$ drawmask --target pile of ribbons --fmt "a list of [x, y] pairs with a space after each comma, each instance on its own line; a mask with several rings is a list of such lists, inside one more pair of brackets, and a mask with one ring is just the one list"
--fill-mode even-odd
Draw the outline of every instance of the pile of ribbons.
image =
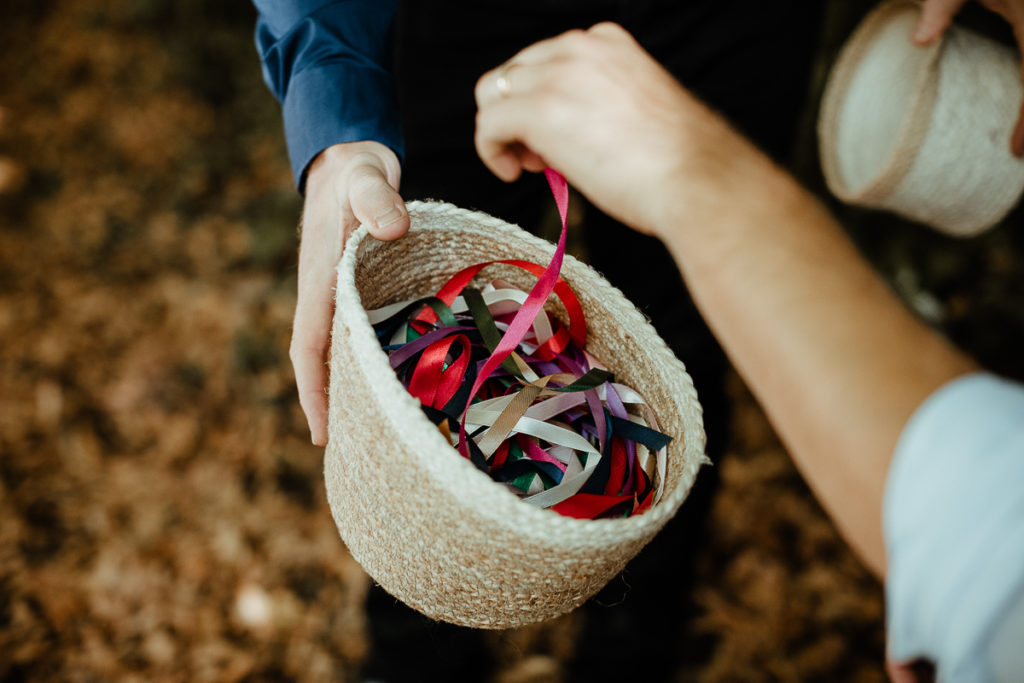
[[[550, 168], [546, 173], [560, 211], [563, 229], [552, 261], [546, 268], [520, 259], [484, 262], [460, 270], [433, 296], [393, 304], [367, 313], [394, 371], [431, 420], [465, 458], [532, 504], [576, 518], [610, 518], [639, 514], [659, 501], [664, 480], [667, 446], [671, 438], [659, 431], [655, 415], [637, 391], [615, 382], [612, 373], [585, 350], [586, 323], [582, 307], [569, 285], [559, 277], [565, 247], [568, 188], [563, 178]], [[529, 294], [499, 279], [478, 288], [469, 286], [482, 270], [495, 262], [517, 267], [539, 276]], [[543, 309], [552, 292], [561, 302], [569, 318], [567, 327]]]

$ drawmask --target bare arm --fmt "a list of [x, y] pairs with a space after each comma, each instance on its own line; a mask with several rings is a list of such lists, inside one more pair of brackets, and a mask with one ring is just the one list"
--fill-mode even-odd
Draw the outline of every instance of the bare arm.
[[855, 549], [880, 574], [884, 569], [880, 503], [888, 464], [899, 434], [911, 413], [935, 388], [972, 368], [971, 362], [907, 312], [814, 198], [675, 82], [619, 27], [606, 24], [536, 44], [516, 56], [504, 74], [510, 87], [504, 96], [496, 87], [497, 71], [484, 75], [478, 85], [477, 147], [484, 161], [504, 180], [550, 162], [590, 199], [627, 224], [661, 238], [673, 254], [699, 307], [735, 364], [765, 408], [807, 480]]
[[750, 178], [749, 193], [730, 210], [687, 216], [684, 209], [661, 235], [685, 275], [695, 300], [738, 369], [765, 408], [805, 478], [867, 564], [881, 575], [885, 565], [881, 521], [882, 495], [889, 462], [900, 433], [913, 411], [936, 388], [972, 367], [969, 361], [909, 314], [858, 253], [825, 210], [787, 176], [761, 158], [757, 178]]

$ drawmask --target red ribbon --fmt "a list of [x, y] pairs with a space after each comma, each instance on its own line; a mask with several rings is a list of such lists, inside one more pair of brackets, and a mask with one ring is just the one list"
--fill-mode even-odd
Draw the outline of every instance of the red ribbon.
[[[425, 349], [411, 376], [408, 391], [423, 404], [439, 409], [443, 408], [459, 389], [469, 365], [470, 359], [470, 341], [466, 335], [460, 334], [443, 338], [433, 343]], [[458, 343], [461, 348], [461, 354], [445, 369], [444, 364], [454, 343]]]
[[[569, 338], [581, 348], [586, 344], [586, 322], [581, 304], [572, 289], [562, 278], [558, 276], [553, 291], [565, 307], [569, 317], [569, 332], [560, 327], [551, 338], [543, 344], [537, 355], [544, 360], [551, 360], [567, 346]], [[540, 277], [545, 274], [546, 269], [538, 264], [522, 260], [507, 259], [487, 261], [467, 267], [452, 276], [438, 292], [436, 296], [449, 306], [483, 268], [493, 264], [504, 264], [518, 267]], [[426, 306], [414, 320], [432, 324], [437, 319], [437, 314], [430, 308]]]
[[587, 519], [593, 519], [605, 513], [615, 506], [633, 497], [629, 495], [619, 496], [611, 496], [596, 494], [579, 493], [551, 507], [551, 509], [565, 516]]
[[[583, 350], [586, 343], [587, 330], [582, 306], [570, 287], [559, 275], [564, 258], [567, 229], [568, 187], [563, 177], [551, 168], [545, 171], [562, 220], [562, 230], [551, 261], [546, 267], [516, 259], [489, 261], [464, 268], [447, 281], [435, 296], [450, 307], [483, 268], [494, 263], [507, 264], [533, 273], [539, 278], [516, 313], [497, 317], [507, 328], [490, 355], [482, 362], [462, 408], [457, 450], [465, 457], [469, 458], [469, 445], [466, 433], [466, 418], [472, 401], [505, 394], [507, 380], [489, 382], [491, 375], [526, 338], [552, 293], [557, 295], [568, 314], [568, 328], [556, 319], [552, 320], [552, 336], [539, 345], [529, 357], [564, 365], [568, 359], [562, 355], [571, 344]], [[632, 439], [610, 433], [606, 445], [604, 411], [596, 392], [587, 393], [587, 404], [593, 414], [598, 435], [608, 461], [605, 469], [608, 478], [589, 493], [578, 492], [550, 507], [560, 514], [581, 518], [638, 514], [653, 505], [655, 489], [636, 456]], [[417, 344], [419, 359], [405, 376], [409, 392], [425, 405], [442, 411], [457, 396], [469, 370], [474, 344], [461, 328], [447, 332], [431, 332], [438, 318], [432, 307], [425, 307], [408, 323], [417, 333], [433, 335], [429, 345]], [[565, 474], [566, 465], [522, 433], [499, 445], [487, 465], [493, 476], [508, 463], [513, 440], [520, 457], [536, 463], [545, 463], [544, 474], [550, 477], [549, 465]], [[574, 362], [567, 365], [569, 372], [583, 372]], [[619, 398], [610, 385], [610, 397]], [[619, 401], [618, 412], [625, 410]]]

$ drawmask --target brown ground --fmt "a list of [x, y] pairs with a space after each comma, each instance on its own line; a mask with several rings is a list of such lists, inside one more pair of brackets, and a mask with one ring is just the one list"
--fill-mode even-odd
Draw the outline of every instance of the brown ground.
[[[734, 410], [732, 436], [703, 534], [685, 514], [587, 607], [549, 624], [517, 631], [483, 634], [425, 623], [374, 588], [339, 540], [323, 495], [320, 450], [309, 445], [285, 352], [294, 298], [297, 200], [286, 164], [277, 109], [261, 82], [251, 42], [252, 10], [243, 2], [85, 0], [7, 3], [0, 26], [0, 275], [0, 680], [387, 680], [495, 680], [503, 683], [565, 680], [882, 681], [883, 611], [880, 585], [858, 564], [802, 483], [763, 415], [736, 377], [728, 383]], [[862, 247], [918, 310], [993, 368], [1022, 378], [1024, 231], [1012, 224], [966, 244], [945, 239], [889, 218], [847, 210], [841, 212]], [[826, 28], [821, 73], [856, 11], [846, 5]], [[819, 185], [807, 139], [795, 157], [806, 178]]]

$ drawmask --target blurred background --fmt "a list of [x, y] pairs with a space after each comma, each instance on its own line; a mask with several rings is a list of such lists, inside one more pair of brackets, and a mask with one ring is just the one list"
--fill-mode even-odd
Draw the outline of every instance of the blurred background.
[[[7, 681], [476, 681], [518, 682], [635, 680], [768, 681], [884, 681], [882, 586], [861, 567], [801, 481], [762, 413], [734, 374], [724, 384], [732, 408], [726, 458], [702, 476], [718, 479], [715, 495], [694, 503], [609, 586], [580, 610], [547, 624], [511, 631], [483, 633], [430, 623], [374, 587], [340, 542], [324, 497], [321, 449], [310, 446], [287, 355], [294, 300], [299, 201], [288, 168], [277, 105], [261, 81], [251, 34], [256, 13], [245, 0], [77, 0], [9, 1], [0, 10], [0, 678]], [[1024, 380], [1024, 232], [1019, 211], [985, 236], [960, 242], [884, 215], [831, 204], [858, 244], [913, 309], [993, 370]], [[830, 2], [821, 27], [820, 53], [791, 167], [824, 197], [813, 132], [816, 103], [834, 53], [872, 1]], [[1003, 30], [979, 10], [971, 15], [986, 30]]]

